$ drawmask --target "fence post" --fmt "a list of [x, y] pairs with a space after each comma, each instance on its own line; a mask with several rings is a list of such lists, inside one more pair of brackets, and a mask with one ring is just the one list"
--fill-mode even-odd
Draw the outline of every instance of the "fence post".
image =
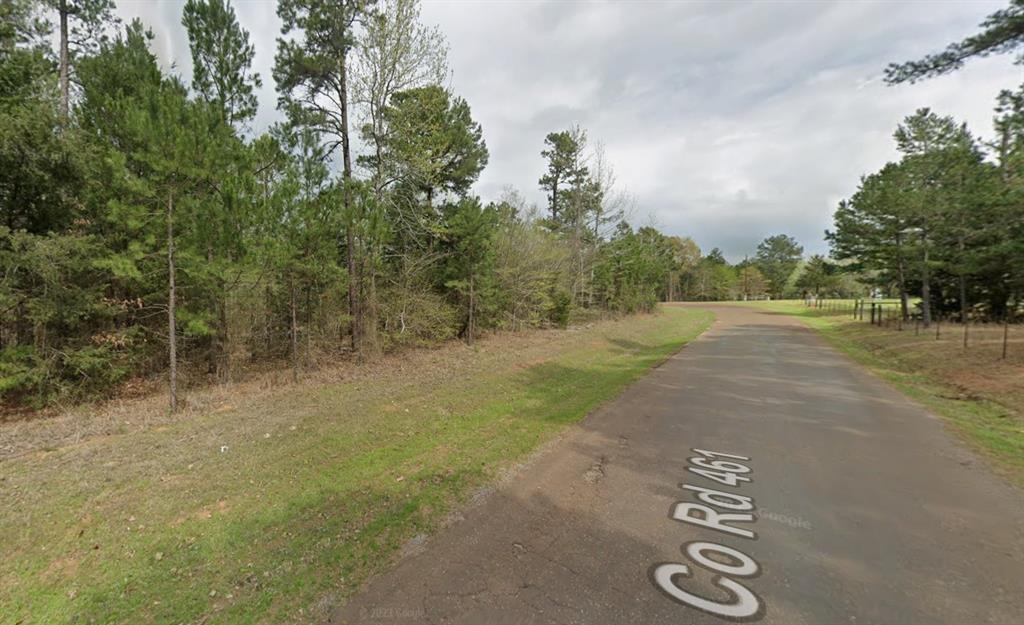
[[962, 320], [963, 326], [963, 348], [965, 351], [968, 347], [968, 335], [969, 327], [968, 320], [965, 316]]
[[875, 324], [875, 319], [876, 303], [872, 301], [871, 305], [870, 318], [870, 324], [873, 325]]
[[935, 337], [938, 341], [940, 337], [940, 331], [941, 317], [937, 315], [935, 319], [936, 333]]

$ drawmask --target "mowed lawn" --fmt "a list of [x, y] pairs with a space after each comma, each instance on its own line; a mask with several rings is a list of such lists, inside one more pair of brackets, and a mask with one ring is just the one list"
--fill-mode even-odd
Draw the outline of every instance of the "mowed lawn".
[[97, 623], [253, 623], [314, 622], [376, 570], [382, 569], [405, 541], [438, 527], [451, 512], [544, 442], [609, 399], [704, 330], [713, 318], [706, 312], [668, 308], [656, 314], [598, 323], [585, 329], [506, 335], [479, 342], [476, 349], [454, 344], [414, 355], [414, 366], [380, 370], [348, 381], [286, 386], [211, 411], [172, 422], [29, 453], [0, 462], [0, 624]]
[[[900, 330], [892, 324], [886, 328], [874, 327], [866, 321], [854, 321], [851, 315], [810, 308], [799, 301], [775, 301], [771, 302], [748, 302], [741, 304], [799, 317], [839, 349], [945, 420], [954, 432], [977, 451], [990, 459], [993, 467], [1018, 485], [1024, 486], [1024, 328], [1011, 327], [1007, 358], [1002, 360], [1002, 328], [998, 323], [988, 327], [980, 325], [969, 327], [969, 348], [963, 349], [963, 328], [955, 323], [939, 326], [939, 339], [935, 335], [935, 328], [926, 331], [909, 323]], [[832, 303], [848, 309], [851, 302]]]

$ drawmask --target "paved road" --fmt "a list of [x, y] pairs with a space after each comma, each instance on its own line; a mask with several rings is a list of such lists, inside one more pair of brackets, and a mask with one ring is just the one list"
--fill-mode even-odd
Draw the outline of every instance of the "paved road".
[[[727, 623], [714, 613], [765, 623], [1024, 623], [1024, 495], [992, 474], [943, 429], [942, 423], [851, 363], [790, 318], [738, 308], [714, 307], [718, 320], [710, 331], [579, 425], [461, 519], [415, 549], [332, 617], [331, 623], [525, 624], [530, 623]], [[752, 521], [741, 516], [750, 499], [756, 507]], [[700, 464], [720, 471], [699, 475]], [[682, 484], [728, 494], [683, 488]]]

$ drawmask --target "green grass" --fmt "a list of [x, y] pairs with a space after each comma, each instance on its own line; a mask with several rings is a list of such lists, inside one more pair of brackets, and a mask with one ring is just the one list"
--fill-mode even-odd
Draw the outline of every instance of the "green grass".
[[964, 373], [984, 373], [980, 377], [1004, 376], [1020, 366], [999, 360], [992, 354], [961, 353], [956, 337], [948, 345], [917, 339], [912, 331], [897, 333], [876, 328], [864, 322], [853, 322], [852, 317], [827, 313], [806, 306], [800, 301], [745, 302], [742, 304], [798, 317], [842, 352], [945, 420], [959, 437], [988, 459], [996, 470], [1018, 485], [1024, 486], [1024, 419], [1019, 402], [1019, 384], [994, 389], [971, 389], [969, 379]]
[[668, 308], [659, 314], [597, 324], [587, 331], [550, 332], [544, 338], [485, 341], [433, 366], [322, 385], [285, 388], [239, 405], [160, 428], [90, 439], [77, 445], [29, 454], [0, 464], [0, 623], [268, 623], [312, 621], [355, 589], [367, 576], [385, 566], [398, 548], [413, 536], [434, 530], [453, 509], [568, 425], [574, 423], [702, 332], [711, 323], [711, 313]]

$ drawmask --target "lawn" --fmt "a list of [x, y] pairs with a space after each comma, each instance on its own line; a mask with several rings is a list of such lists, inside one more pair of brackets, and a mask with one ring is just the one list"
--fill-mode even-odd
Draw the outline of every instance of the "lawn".
[[977, 324], [969, 327], [969, 348], [963, 349], [963, 326], [948, 324], [927, 331], [908, 322], [901, 330], [894, 324], [881, 328], [864, 321], [856, 321], [839, 311], [851, 309], [851, 302], [837, 303], [837, 311], [808, 308], [800, 301], [773, 301], [742, 304], [797, 316], [839, 349], [945, 420], [956, 434], [988, 459], [996, 470], [1018, 485], [1024, 485], [1024, 328], [1011, 327], [1007, 359], [1002, 358], [1002, 326]]
[[[366, 577], [385, 566], [406, 540], [437, 528], [459, 506], [568, 425], [579, 420], [709, 327], [711, 313], [670, 308], [657, 314], [599, 323], [584, 329], [504, 335], [479, 342], [475, 349], [455, 344], [391, 359], [369, 373], [332, 381], [327, 371], [314, 382], [220, 395], [224, 403], [179, 418], [149, 421], [122, 408], [127, 426], [67, 444], [39, 446], [0, 462], [0, 623], [254, 623], [313, 622], [355, 590]], [[31, 436], [33, 426], [19, 425], [18, 435]]]

